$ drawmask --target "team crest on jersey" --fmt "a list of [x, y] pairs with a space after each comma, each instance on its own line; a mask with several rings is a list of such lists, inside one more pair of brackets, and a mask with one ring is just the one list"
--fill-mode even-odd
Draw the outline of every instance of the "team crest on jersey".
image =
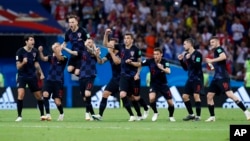
[[78, 41], [83, 40], [81, 38], [82, 34], [79, 32], [77, 33], [78, 39]]
[[130, 55], [133, 57], [135, 52], [134, 51], [130, 51]]
[[36, 57], [36, 53], [34, 51], [33, 55], [34, 59]]

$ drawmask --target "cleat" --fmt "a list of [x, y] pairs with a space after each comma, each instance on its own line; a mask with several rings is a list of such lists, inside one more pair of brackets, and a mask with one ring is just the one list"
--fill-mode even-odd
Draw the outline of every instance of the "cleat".
[[47, 116], [44, 116], [44, 115], [40, 117], [40, 120], [43, 121], [47, 120]]
[[216, 117], [212, 116], [210, 117], [206, 120], [204, 121], [207, 122], [215, 122], [215, 118]]
[[16, 117], [18, 118], [14, 121], [18, 122], [22, 121], [22, 117]]
[[185, 121], [194, 120], [195, 118], [195, 116], [193, 115], [190, 115], [186, 116], [184, 119], [183, 117], [183, 121]]
[[130, 116], [129, 120], [127, 121], [133, 122], [131, 121], [136, 121], [138, 119], [134, 116]]
[[250, 112], [248, 111], [246, 111], [244, 112], [247, 120], [250, 120]]
[[171, 122], [175, 122], [176, 121], [174, 117], [169, 117], [169, 119]]
[[138, 116], [136, 120], [139, 121], [143, 120], [144, 118], [142, 116]]
[[98, 113], [98, 115], [92, 115], [92, 118], [95, 120], [101, 121], [102, 119], [102, 115], [101, 117]]
[[57, 120], [58, 121], [63, 121], [64, 119], [64, 114], [60, 114]]
[[201, 121], [201, 118], [198, 116], [196, 116], [193, 121]]
[[152, 121], [156, 121], [159, 115], [158, 113], [154, 113], [153, 118], [152, 116]]
[[46, 116], [46, 120], [49, 121], [53, 120], [52, 119], [50, 114], [47, 114]]
[[91, 113], [85, 113], [85, 120], [90, 121], [94, 120], [93, 119], [91, 115], [89, 114]]

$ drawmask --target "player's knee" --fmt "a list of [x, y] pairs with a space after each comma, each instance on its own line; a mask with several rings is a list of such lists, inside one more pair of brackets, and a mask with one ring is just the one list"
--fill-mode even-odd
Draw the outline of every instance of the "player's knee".
[[108, 98], [110, 95], [110, 93], [106, 91], [104, 91], [103, 96], [104, 98]]

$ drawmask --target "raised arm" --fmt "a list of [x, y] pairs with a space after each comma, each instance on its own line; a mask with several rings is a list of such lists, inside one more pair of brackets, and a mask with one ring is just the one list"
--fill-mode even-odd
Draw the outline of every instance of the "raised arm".
[[38, 47], [40, 59], [43, 61], [48, 61], [48, 56], [44, 56], [43, 51], [43, 47], [41, 46]]
[[111, 28], [110, 30], [109, 28], [105, 30], [105, 33], [103, 39], [103, 44], [106, 48], [108, 45], [108, 38], [109, 34], [111, 34], [112, 33]]

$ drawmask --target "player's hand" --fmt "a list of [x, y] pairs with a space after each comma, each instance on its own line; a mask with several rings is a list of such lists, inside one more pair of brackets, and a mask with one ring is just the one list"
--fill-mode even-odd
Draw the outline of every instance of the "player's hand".
[[105, 30], [105, 34], [108, 35], [112, 33], [112, 30], [109, 28]]
[[213, 63], [212, 60], [213, 59], [207, 58], [205, 60], [206, 63]]
[[178, 60], [183, 60], [184, 55], [180, 54], [179, 56], [178, 54]]
[[140, 78], [139, 74], [137, 74], [134, 76], [134, 80], [139, 80]]
[[131, 64], [132, 60], [131, 59], [127, 59], [125, 62], [125, 63], [130, 64]]
[[22, 62], [25, 64], [28, 62], [28, 58], [26, 57], [24, 57]]
[[40, 75], [40, 79], [43, 80], [45, 77], [43, 73]]
[[187, 54], [186, 55], [186, 59], [189, 59], [191, 55], [189, 53]]
[[38, 49], [41, 53], [43, 50], [43, 46], [39, 46]]
[[164, 69], [162, 64], [158, 63], [157, 62], [157, 67], [162, 70], [163, 69]]

